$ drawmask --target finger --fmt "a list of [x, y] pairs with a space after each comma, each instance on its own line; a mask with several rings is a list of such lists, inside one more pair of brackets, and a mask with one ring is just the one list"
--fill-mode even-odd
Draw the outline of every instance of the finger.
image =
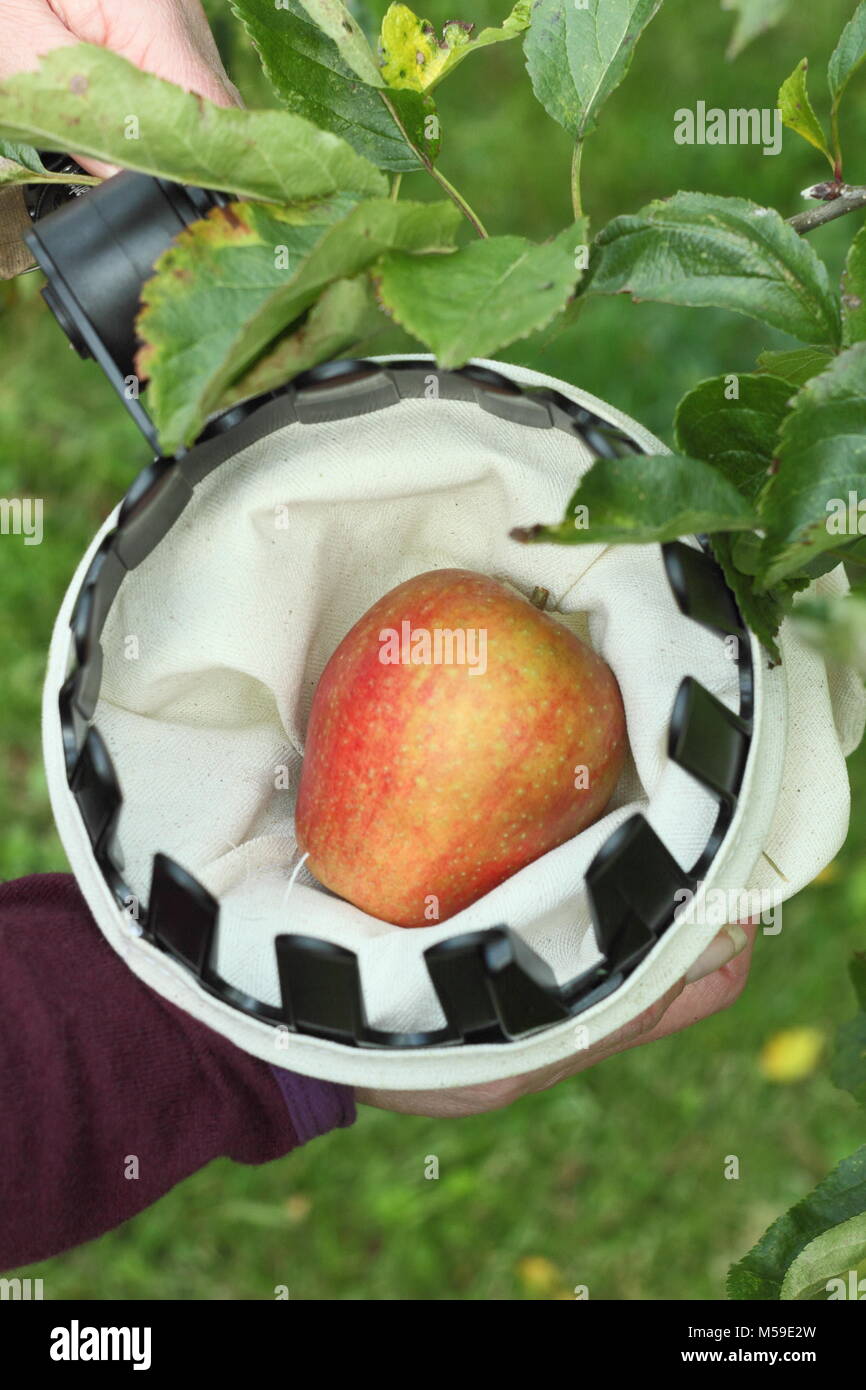
[[53, 7], [72, 33], [82, 40], [108, 48], [124, 56], [138, 67], [222, 106], [243, 105], [240, 94], [226, 73], [207, 19], [199, 0], [148, 0], [147, 4], [125, 2], [95, 3], [91, 0], [52, 0]]
[[[642, 1044], [654, 1032], [685, 988], [684, 979], [680, 978], [657, 1000], [636, 1016], [597, 1043], [584, 1048], [578, 1053], [547, 1070], [550, 1078], [546, 1084], [551, 1085], [558, 1081], [577, 1074], [621, 1052]], [[532, 1090], [543, 1089], [536, 1085]]]
[[356, 1089], [355, 1096], [359, 1103], [404, 1113], [446, 1118], [464, 1117], [507, 1107], [523, 1095], [546, 1089], [624, 1048], [631, 1045], [656, 1024], [672, 1001], [683, 989], [683, 981], [678, 981], [661, 998], [609, 1038], [561, 1061], [532, 1071], [498, 1081], [454, 1088], [450, 1090], [410, 1092]]
[[716, 972], [744, 950], [748, 943], [749, 939], [743, 926], [734, 922], [722, 928], [710, 944], [687, 971], [685, 977], [686, 984], [697, 982]]
[[[625, 1049], [640, 1044], [660, 1022], [684, 988], [683, 980], [678, 980], [660, 998], [621, 1028], [598, 1043], [582, 1048], [580, 1052], [560, 1061], [498, 1083], [466, 1089], [462, 1097], [463, 1101], [483, 1102], [485, 1109], [503, 1108], [521, 1096], [548, 1089], [563, 1080], [570, 1078]], [[578, 1018], [576, 1028], [581, 1026]]]
[[[686, 974], [652, 1005], [598, 1044], [554, 1067], [544, 1070], [544, 1085], [551, 1085], [631, 1048], [668, 1036], [730, 1005], [739, 995], [747, 979], [756, 928], [733, 924], [721, 930]], [[531, 1090], [543, 1089], [542, 1085], [533, 1084]]]
[[[740, 948], [740, 935], [736, 932], [725, 941], [721, 931], [700, 959], [709, 973], [687, 985], [685, 976], [673, 984], [659, 999], [607, 1038], [558, 1063], [501, 1081], [439, 1091], [409, 1092], [356, 1089], [357, 1102], [399, 1112], [447, 1118], [472, 1115], [506, 1107], [523, 1095], [544, 1090], [619, 1053], [675, 1033], [735, 1003], [746, 982], [757, 928], [744, 924], [745, 945]], [[726, 964], [716, 963], [727, 956]]]
[[649, 1042], [668, 1036], [731, 1006], [742, 992], [747, 981], [758, 927], [748, 924], [742, 924], [747, 939], [745, 947], [725, 965], [698, 981], [688, 984], [663, 1017], [642, 1041]]
[[[137, 66], [221, 106], [242, 105], [241, 96], [226, 74], [203, 10], [198, 3], [175, 4], [173, 0], [149, 0], [148, 5], [128, 4], [102, 5], [89, 0], [55, 0], [51, 8], [42, 0], [4, 0], [2, 39], [0, 46], [0, 79], [19, 72], [36, 70], [43, 55], [57, 48], [86, 42], [109, 48], [126, 57]], [[106, 179], [119, 171], [116, 165], [72, 152], [82, 169]]]
[[76, 41], [62, 22], [42, 0], [4, 0], [0, 17], [0, 82], [21, 72], [34, 71], [38, 68], [41, 57], [53, 49]]
[[[90, 0], [53, 0], [53, 7], [68, 28], [68, 42], [84, 41], [108, 48], [126, 58], [139, 68], [223, 107], [243, 104], [240, 94], [226, 73], [204, 12], [197, 0], [149, 0], [149, 4], [95, 4]], [[102, 177], [108, 177], [119, 171], [116, 167], [88, 157], [77, 157], [84, 168]]]
[[[5, 0], [0, 27], [0, 81], [20, 73], [38, 70], [41, 58], [54, 49], [80, 42], [43, 0]], [[117, 171], [114, 167], [82, 156], [72, 155], [83, 169], [104, 179]]]

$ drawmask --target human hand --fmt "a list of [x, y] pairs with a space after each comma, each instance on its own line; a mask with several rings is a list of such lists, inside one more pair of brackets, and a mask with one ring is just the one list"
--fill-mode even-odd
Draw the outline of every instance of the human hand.
[[[200, 0], [2, 0], [0, 7], [0, 81], [19, 72], [35, 70], [43, 54], [62, 46], [85, 42], [111, 49], [144, 70], [222, 106], [243, 105], [239, 94], [225, 72]], [[82, 156], [81, 166], [104, 178], [118, 171], [111, 166]]]
[[747, 980], [757, 926], [733, 924], [723, 929], [682, 979], [649, 1008], [600, 1043], [552, 1065], [514, 1078], [447, 1090], [415, 1091], [354, 1090], [356, 1102], [392, 1111], [441, 1118], [463, 1117], [506, 1107], [524, 1095], [546, 1089], [622, 1051], [664, 1038], [732, 1005], [739, 996]]

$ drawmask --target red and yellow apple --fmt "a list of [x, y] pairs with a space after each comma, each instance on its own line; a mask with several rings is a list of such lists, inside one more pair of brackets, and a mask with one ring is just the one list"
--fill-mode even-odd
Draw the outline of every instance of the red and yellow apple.
[[323, 885], [367, 913], [402, 927], [428, 926], [451, 917], [546, 852], [570, 839], [603, 814], [621, 772], [627, 749], [624, 709], [616, 680], [606, 661], [565, 627], [499, 581], [471, 571], [450, 569], [421, 574], [384, 595], [353, 627], [335, 650], [321, 677], [312, 704], [296, 811], [296, 836], [312, 873]]

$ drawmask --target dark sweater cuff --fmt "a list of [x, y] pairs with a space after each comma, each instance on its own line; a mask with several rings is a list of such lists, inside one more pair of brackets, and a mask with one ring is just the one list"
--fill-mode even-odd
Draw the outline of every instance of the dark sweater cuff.
[[336, 1128], [348, 1127], [355, 1122], [356, 1112], [353, 1089], [347, 1086], [306, 1077], [299, 1074], [271, 1067], [288, 1110], [291, 1124], [299, 1146]]

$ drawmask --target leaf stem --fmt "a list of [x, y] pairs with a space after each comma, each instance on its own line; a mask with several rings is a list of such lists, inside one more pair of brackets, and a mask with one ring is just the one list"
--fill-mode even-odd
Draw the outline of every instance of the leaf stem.
[[460, 193], [434, 165], [430, 158], [411, 138], [391, 101], [384, 90], [379, 95], [407, 144], [417, 156], [428, 173], [439, 184], [474, 228], [479, 237], [486, 239], [488, 234], [481, 221]]
[[831, 115], [831, 137], [835, 162], [834, 172], [837, 182], [842, 183], [842, 159], [839, 114], [839, 103], [838, 98], [833, 104]]
[[[105, 181], [102, 177], [83, 173], [78, 175], [69, 174], [53, 175], [49, 178], [41, 177], [33, 171], [28, 171], [33, 176], [19, 180], [11, 180], [7, 182], [0, 182], [0, 191], [12, 187], [36, 186], [47, 187], [63, 185], [72, 185], [86, 187], [96, 187]], [[0, 164], [4, 162], [4, 157], [0, 154]]]
[[402, 173], [398, 172], [395, 174], [391, 184], [390, 195], [391, 200], [396, 202], [398, 200], [402, 179]]
[[866, 208], [866, 187], [841, 184], [837, 188], [832, 184], [828, 186], [827, 200], [817, 207], [803, 212], [789, 219], [789, 225], [800, 235], [806, 234], [819, 227], [850, 213]]
[[486, 239], [489, 235], [477, 215], [459, 192], [441, 172], [432, 163], [428, 161], [428, 171], [457, 206], [476, 231], [479, 237]]
[[575, 143], [573, 150], [571, 172], [571, 196], [575, 222], [583, 216], [583, 211], [581, 187], [581, 170], [583, 151], [583, 141], [579, 139]]

